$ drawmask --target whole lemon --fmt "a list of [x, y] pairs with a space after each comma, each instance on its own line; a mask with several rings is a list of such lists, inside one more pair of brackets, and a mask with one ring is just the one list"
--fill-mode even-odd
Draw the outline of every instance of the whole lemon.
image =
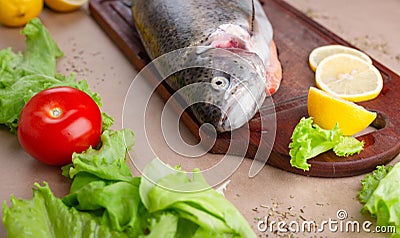
[[18, 27], [23, 26], [31, 19], [39, 16], [43, 8], [44, 2], [43, 0], [0, 0], [0, 23], [6, 26], [13, 27]]

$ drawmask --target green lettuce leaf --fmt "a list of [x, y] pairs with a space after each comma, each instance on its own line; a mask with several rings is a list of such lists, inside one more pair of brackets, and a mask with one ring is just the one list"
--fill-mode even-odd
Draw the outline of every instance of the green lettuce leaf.
[[3, 207], [3, 215], [2, 220], [7, 230], [8, 238], [41, 238], [64, 237], [75, 238], [98, 237], [111, 238], [128, 237], [126, 234], [111, 230], [105, 223], [103, 226], [98, 218], [88, 213], [79, 211], [74, 208], [69, 207], [64, 204], [61, 199], [55, 197], [46, 182], [43, 187], [36, 183], [33, 192], [33, 197], [29, 200], [18, 199], [11, 197], [11, 202], [12, 206], [9, 208], [5, 201]]
[[127, 129], [117, 131], [104, 131], [101, 137], [102, 144], [101, 148], [97, 149], [90, 148], [83, 152], [74, 154], [71, 165], [63, 167], [63, 174], [73, 180], [69, 194], [62, 199], [64, 203], [81, 211], [89, 212], [98, 217], [101, 224], [109, 227], [114, 230], [126, 233], [131, 237], [137, 237], [144, 234], [146, 224], [146, 220], [140, 219], [147, 216], [142, 214], [144, 209], [140, 200], [139, 191], [140, 177], [133, 177], [126, 163], [126, 152], [134, 145], [134, 135], [132, 131]]
[[99, 178], [106, 180], [131, 182], [133, 178], [130, 170], [126, 163], [126, 153], [134, 145], [134, 134], [132, 130], [128, 129], [121, 129], [123, 130], [113, 131], [105, 130], [101, 136], [102, 145], [100, 149], [90, 148], [81, 153], [74, 153], [72, 157], [72, 165], [68, 165], [63, 168], [63, 174], [71, 179], [76, 177], [81, 172], [89, 173]]
[[378, 186], [380, 182], [388, 173], [393, 167], [394, 166], [386, 166], [388, 167], [382, 166], [377, 166], [377, 167], [372, 173], [367, 175], [362, 181], [361, 179], [362, 189], [358, 195], [360, 202], [364, 204], [368, 201], [371, 196]]
[[341, 130], [337, 124], [332, 130], [326, 130], [313, 123], [313, 119], [311, 118], [302, 118], [294, 130], [291, 138], [291, 142], [289, 145], [290, 150], [289, 153], [291, 157], [290, 163], [294, 167], [305, 170], [309, 170], [310, 165], [307, 160], [315, 157], [320, 154], [332, 149], [339, 156], [346, 156], [358, 153], [363, 149], [363, 142], [356, 139], [357, 138], [343, 136]]
[[[174, 171], [159, 160], [155, 159], [145, 168], [140, 186], [140, 195], [144, 204], [150, 213], [165, 211], [174, 211], [178, 217], [190, 221], [209, 233], [211, 237], [215, 237], [215, 234], [220, 234], [227, 237], [256, 237], [254, 233], [244, 218], [234, 206], [222, 195], [216, 191], [210, 188], [199, 171], [195, 170], [192, 175], [191, 181], [184, 171]], [[154, 175], [162, 174], [160, 179], [155, 181]]]
[[346, 136], [342, 136], [339, 141], [333, 148], [333, 150], [337, 156], [347, 156], [352, 155], [358, 153], [363, 150], [364, 143], [361, 140], [361, 142], [355, 138], [354, 137]]
[[[21, 32], [26, 38], [26, 51], [22, 53], [14, 53], [11, 48], [7, 48], [0, 51], [0, 124], [3, 124], [10, 128], [11, 132], [15, 132], [18, 126], [18, 119], [24, 105], [37, 93], [45, 89], [58, 86], [69, 86], [77, 88], [83, 91], [92, 97], [99, 107], [101, 107], [101, 100], [98, 94], [91, 92], [85, 79], [76, 83], [75, 75], [65, 76], [56, 73], [56, 64], [59, 57], [63, 56], [63, 52], [59, 48], [48, 31], [42, 24], [38, 18], [33, 18], [25, 27]], [[103, 113], [103, 128], [106, 129], [112, 125], [113, 121], [107, 114]]]
[[[109, 226], [113, 230], [124, 232], [133, 237], [143, 234], [142, 223], [140, 212], [141, 206], [139, 194], [139, 184], [140, 179], [136, 178], [138, 181], [130, 183], [121, 181], [122, 182], [113, 182], [101, 180], [93, 180], [83, 186], [79, 189], [73, 188], [73, 192], [63, 198], [63, 202], [68, 206], [72, 206], [79, 210], [89, 212], [99, 217], [100, 224]], [[79, 178], [77, 181], [83, 182]]]
[[371, 216], [377, 218], [377, 226], [395, 227], [395, 233], [392, 234], [392, 237], [400, 237], [400, 189], [399, 185], [400, 177], [400, 163], [398, 163], [394, 166], [378, 166], [376, 170], [371, 174], [367, 175], [361, 182], [363, 187], [359, 193], [359, 201], [364, 204], [361, 212], [369, 212]]
[[56, 74], [56, 59], [63, 56], [63, 53], [60, 49], [57, 44], [53, 39], [48, 31], [42, 24], [38, 18], [34, 18], [27, 24], [21, 32], [26, 38], [26, 51], [24, 55], [23, 63], [21, 68], [28, 74], [41, 74], [54, 77]]
[[[148, 229], [150, 233], [146, 235], [141, 235], [138, 237], [143, 238], [177, 238], [178, 217], [171, 213], [165, 212], [167, 213], [161, 213], [161, 215], [152, 217], [149, 222], [149, 226]], [[180, 236], [186, 238], [192, 236]]]

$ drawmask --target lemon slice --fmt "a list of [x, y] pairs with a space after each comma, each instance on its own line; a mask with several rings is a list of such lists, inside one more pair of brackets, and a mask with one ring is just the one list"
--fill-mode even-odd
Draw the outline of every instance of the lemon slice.
[[370, 125], [376, 119], [377, 113], [366, 110], [365, 108], [354, 103], [343, 99], [332, 96], [325, 92], [314, 87], [310, 87], [308, 97], [308, 104], [307, 102], [309, 116], [313, 118], [315, 123], [322, 128], [332, 130], [337, 122], [339, 126], [342, 129], [343, 135], [353, 135], [362, 131]]
[[355, 56], [347, 54], [336, 54], [323, 59], [317, 68], [315, 76], [317, 86], [321, 89], [335, 96], [354, 102], [359, 102], [372, 99], [378, 96], [382, 89], [383, 85], [383, 79], [378, 69], [374, 66]]
[[0, 0], [0, 24], [11, 27], [18, 27], [23, 26], [31, 19], [39, 16], [43, 8], [43, 0], [27, 0], [23, 1], [17, 0]]
[[89, 0], [44, 0], [44, 1], [46, 5], [47, 6], [53, 10], [60, 12], [70, 12], [78, 9], [88, 1]]
[[364, 53], [360, 51], [353, 48], [340, 45], [325, 45], [327, 46], [323, 46], [316, 48], [310, 53], [309, 58], [309, 64], [311, 69], [315, 72], [320, 62], [325, 58], [332, 55], [341, 53], [345, 53], [353, 55], [360, 58], [361, 59], [370, 64], [372, 64], [372, 62], [371, 58]]

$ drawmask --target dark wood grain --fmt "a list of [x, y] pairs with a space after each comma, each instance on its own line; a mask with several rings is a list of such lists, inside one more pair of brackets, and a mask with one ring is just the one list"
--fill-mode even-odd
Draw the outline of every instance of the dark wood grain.
[[[400, 77], [380, 63], [373, 60], [374, 65], [379, 69], [384, 79], [384, 88], [377, 99], [361, 103], [360, 104], [370, 110], [377, 112], [379, 116], [372, 125], [377, 130], [357, 138], [365, 141], [365, 148], [360, 154], [348, 157], [338, 157], [330, 151], [310, 160], [311, 167], [308, 172], [291, 167], [288, 147], [293, 129], [300, 119], [308, 116], [306, 103], [309, 86], [314, 86], [314, 74], [308, 67], [308, 56], [312, 49], [327, 44], [340, 44], [355, 47], [320, 25], [282, 0], [262, 0], [263, 6], [274, 28], [274, 39], [278, 47], [278, 52], [283, 68], [283, 79], [280, 90], [272, 97], [275, 106], [272, 111], [269, 105], [263, 105], [263, 115], [268, 115], [268, 109], [272, 113], [276, 112], [277, 129], [272, 151], [267, 164], [292, 172], [309, 176], [328, 177], [341, 177], [357, 175], [371, 171], [378, 165], [384, 164], [392, 160], [400, 151], [400, 111], [399, 107], [400, 91]], [[91, 0], [88, 5], [93, 17], [124, 53], [136, 69], [140, 70], [150, 61], [141, 43], [132, 21], [130, 9], [121, 0]], [[250, 142], [246, 156], [253, 159], [257, 150], [266, 150], [270, 145], [266, 142], [260, 140], [262, 133], [269, 132], [268, 124], [264, 123], [268, 119], [259, 113], [249, 122], [250, 134]], [[230, 133], [220, 133], [210, 153], [226, 153], [230, 143], [247, 143], [247, 141], [232, 141]], [[194, 135], [198, 137], [199, 126], [190, 112], [186, 112], [181, 118]], [[172, 92], [166, 85], [161, 85], [157, 91], [164, 99], [168, 99]]]

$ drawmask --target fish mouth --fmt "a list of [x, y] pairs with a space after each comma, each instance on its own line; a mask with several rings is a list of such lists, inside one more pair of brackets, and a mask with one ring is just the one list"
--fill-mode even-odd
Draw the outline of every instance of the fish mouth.
[[236, 91], [234, 93], [228, 92], [231, 96], [228, 97], [224, 108], [221, 109], [221, 116], [219, 121], [217, 125], [217, 130], [221, 132], [230, 131], [240, 128], [253, 118], [254, 116], [259, 110], [266, 96], [265, 90], [256, 90], [256, 88], [248, 85], [243, 84], [239, 84], [232, 90]]
[[221, 116], [217, 124], [217, 131], [222, 132], [231, 131], [241, 127], [250, 121], [259, 110], [267, 95], [265, 90], [266, 86], [266, 73], [265, 68], [260, 57], [256, 54], [240, 48], [230, 48], [225, 50], [235, 54], [240, 58], [242, 63], [247, 66], [240, 70], [232, 68], [233, 69], [231, 73], [235, 74], [239, 77], [234, 76], [229, 87], [224, 93], [223, 99], [225, 102], [220, 109], [221, 111]]

